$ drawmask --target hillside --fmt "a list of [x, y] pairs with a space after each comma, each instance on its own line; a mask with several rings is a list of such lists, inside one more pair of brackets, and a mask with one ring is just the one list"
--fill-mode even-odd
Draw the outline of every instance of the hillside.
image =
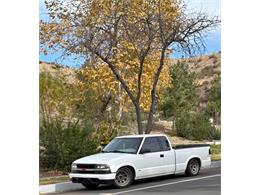
[[49, 63], [40, 61], [39, 64], [39, 73], [46, 73], [50, 74], [50, 75], [55, 77], [56, 76], [63, 76], [65, 77], [67, 82], [73, 84], [75, 81], [76, 69], [74, 68], [67, 67], [57, 64]]
[[178, 59], [171, 60], [170, 63], [171, 65], [176, 64], [178, 60], [185, 63], [189, 66], [190, 70], [195, 72], [197, 74], [198, 94], [200, 105], [202, 107], [206, 107], [208, 99], [208, 94], [211, 87], [211, 83], [217, 75], [221, 73], [221, 53], [213, 53], [213, 54], [190, 58]]

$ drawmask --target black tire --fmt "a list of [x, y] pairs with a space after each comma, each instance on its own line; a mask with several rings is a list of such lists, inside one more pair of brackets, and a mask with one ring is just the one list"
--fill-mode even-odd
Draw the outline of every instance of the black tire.
[[200, 168], [200, 163], [198, 159], [191, 159], [188, 163], [185, 173], [190, 176], [194, 176], [199, 174]]
[[113, 183], [116, 188], [123, 188], [128, 186], [133, 182], [134, 176], [134, 175], [131, 169], [127, 167], [123, 167], [119, 169], [116, 174], [116, 179], [115, 177], [114, 183]]
[[99, 183], [87, 183], [83, 182], [85, 183], [81, 183], [85, 188], [90, 189], [96, 189], [98, 187]]

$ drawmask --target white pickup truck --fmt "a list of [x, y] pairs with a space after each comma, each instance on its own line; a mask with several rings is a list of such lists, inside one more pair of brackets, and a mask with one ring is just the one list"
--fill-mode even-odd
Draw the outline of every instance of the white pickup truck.
[[114, 138], [100, 153], [81, 158], [73, 162], [71, 172], [69, 176], [72, 182], [76, 183], [80, 183], [87, 188], [94, 188], [103, 183], [110, 183], [119, 188], [127, 187], [135, 180], [151, 177], [173, 174], [184, 173], [191, 176], [197, 175], [202, 167], [210, 166], [211, 162], [210, 151], [210, 146], [206, 144], [186, 145], [180, 145], [173, 148], [166, 135], [160, 134], [151, 134], [149, 135], [134, 135], [122, 136]]

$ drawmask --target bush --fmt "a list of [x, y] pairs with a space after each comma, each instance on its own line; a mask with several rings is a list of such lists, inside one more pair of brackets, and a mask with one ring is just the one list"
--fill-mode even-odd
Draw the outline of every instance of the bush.
[[97, 147], [95, 142], [91, 138], [91, 134], [93, 130], [92, 126], [88, 124], [84, 125], [84, 127], [79, 127], [78, 123], [70, 123], [64, 127], [64, 125], [59, 123], [55, 124], [46, 124], [40, 127], [40, 167], [44, 169], [55, 169], [60, 170], [66, 172], [70, 170], [71, 163], [75, 160], [81, 157], [89, 155], [95, 153]]
[[212, 76], [214, 74], [214, 70], [212, 66], [207, 66], [205, 67], [201, 70], [199, 74], [199, 78], [204, 78], [205, 77]]
[[220, 132], [215, 129], [215, 127], [210, 124], [209, 119], [204, 113], [183, 113], [178, 117], [176, 118], [176, 122], [177, 136], [184, 137], [188, 139], [195, 140], [207, 140], [220, 139]]
[[210, 146], [211, 152], [211, 159], [214, 160], [221, 160], [221, 145], [212, 145]]

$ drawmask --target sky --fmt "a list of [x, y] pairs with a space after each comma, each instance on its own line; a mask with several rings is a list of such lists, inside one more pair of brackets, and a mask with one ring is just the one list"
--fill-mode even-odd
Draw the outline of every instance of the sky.
[[[187, 10], [191, 12], [196, 11], [201, 11], [205, 12], [209, 15], [216, 15], [220, 17], [221, 16], [220, 9], [220, 0], [185, 0], [185, 1], [187, 5]], [[54, 53], [45, 55], [41, 53], [40, 52], [39, 59], [41, 61], [62, 64], [67, 66], [74, 67], [80, 67], [83, 61], [83, 60], [76, 56], [72, 56], [64, 58], [61, 57], [62, 53], [63, 52], [58, 52]], [[204, 53], [201, 54], [203, 55], [221, 51], [221, 34], [220, 29], [219, 29], [212, 32], [208, 33], [204, 39], [205, 41], [205, 45], [206, 47]], [[39, 19], [42, 20], [47, 21], [49, 20], [45, 6], [44, 1], [45, 0], [39, 0]], [[184, 56], [187, 57], [180, 52], [176, 52], [172, 54], [169, 56], [172, 58], [180, 58]]]

